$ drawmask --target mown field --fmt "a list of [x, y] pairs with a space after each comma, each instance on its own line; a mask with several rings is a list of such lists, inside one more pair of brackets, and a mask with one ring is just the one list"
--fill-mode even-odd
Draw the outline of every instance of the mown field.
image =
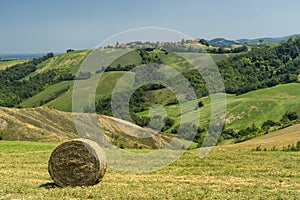
[[103, 180], [98, 184], [91, 187], [59, 188], [54, 185], [47, 171], [47, 162], [52, 151], [59, 143], [16, 142], [0, 141], [0, 199], [300, 199], [300, 189], [299, 152], [283, 152], [279, 151], [275, 152], [267, 152], [215, 150], [206, 157], [202, 159], [198, 159], [199, 149], [188, 151], [178, 160], [169, 166], [154, 172], [146, 174], [132, 174], [120, 172], [113, 169], [109, 168]]

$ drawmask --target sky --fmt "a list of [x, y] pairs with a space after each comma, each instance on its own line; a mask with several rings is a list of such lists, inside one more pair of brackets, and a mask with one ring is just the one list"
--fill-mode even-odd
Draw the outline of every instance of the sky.
[[0, 54], [27, 53], [63, 52], [67, 49], [81, 49], [92, 48], [102, 41], [120, 32], [135, 28], [148, 27], [159, 27], [171, 29], [181, 32], [194, 38], [202, 38], [209, 39], [220, 37], [231, 39], [286, 36], [300, 32], [300, 0], [294, 0], [171, 0], [68, 0], [0, 0]]

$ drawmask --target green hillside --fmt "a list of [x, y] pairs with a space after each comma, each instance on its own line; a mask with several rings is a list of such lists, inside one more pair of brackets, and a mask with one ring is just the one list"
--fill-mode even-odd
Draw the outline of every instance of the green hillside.
[[[97, 87], [95, 99], [98, 100], [105, 96], [111, 95], [115, 85], [118, 81], [120, 78], [125, 72], [121, 72], [118, 71], [114, 72], [108, 72], [103, 74], [99, 82]], [[71, 89], [57, 98], [50, 102], [45, 105], [47, 107], [53, 108], [64, 111], [68, 111], [68, 112], [72, 111], [72, 87]], [[29, 102], [32, 99], [28, 99]]]
[[27, 99], [20, 104], [20, 107], [27, 108], [37, 107], [42, 106], [55, 99], [58, 98], [69, 90], [73, 85], [73, 81], [64, 81], [50, 86], [46, 89], [34, 96], [28, 99]]
[[[74, 81], [70, 80], [56, 83], [53, 85], [47, 87], [42, 91], [35, 95], [22, 101], [18, 106], [26, 108], [41, 106], [45, 106], [64, 111], [71, 111], [72, 103], [71, 96], [72, 98], [72, 86]], [[126, 66], [137, 66], [141, 64], [142, 60], [141, 56], [139, 55], [137, 51], [132, 51], [114, 60], [110, 66], [110, 70], [104, 73], [99, 81], [96, 93], [96, 101], [103, 97], [111, 95], [116, 83], [126, 72]], [[82, 60], [87, 54], [89, 50], [83, 50], [81, 51], [76, 51], [67, 53], [48, 59], [37, 66], [37, 70], [27, 75], [25, 79], [33, 78], [37, 75], [51, 70], [70, 71], [73, 73], [78, 69]], [[191, 67], [186, 61], [181, 58], [176, 54], [171, 54], [165, 55], [164, 51], [157, 50], [147, 53], [147, 58], [155, 59], [156, 54], [162, 62], [180, 71], [183, 71]], [[208, 65], [211, 63], [211, 59], [218, 61], [227, 58], [230, 54], [211, 55], [195, 53], [181, 53], [186, 57], [191, 57], [192, 62], [196, 54], [203, 65]], [[170, 96], [164, 101], [167, 103], [175, 98], [171, 95], [154, 95], [161, 92], [154, 91], [149, 91], [149, 95], [153, 97], [153, 101], [160, 102], [163, 96]], [[69, 91], [59, 92], [68, 86], [69, 87]], [[105, 53], [109, 53], [115, 51], [112, 49], [107, 49]], [[91, 76], [96, 76], [97, 74], [92, 73]], [[134, 73], [132, 73], [132, 78], [134, 77]], [[98, 67], [101, 69], [102, 65]], [[121, 82], [119, 85], [123, 85]]]
[[89, 50], [76, 50], [78, 51], [73, 51], [51, 58], [44, 62], [38, 65], [37, 70], [33, 73], [30, 75], [33, 76], [36, 74], [44, 72], [48, 70], [59, 69], [71, 69], [71, 72], [75, 75], [77, 72], [81, 63], [89, 52], [91, 51]]
[[[72, 112], [72, 88], [75, 81], [64, 81], [48, 87], [40, 93], [32, 97], [27, 99], [20, 104], [21, 107], [28, 108], [42, 106], [58, 109], [58, 110]], [[102, 77], [98, 83], [98, 86], [96, 92], [96, 101], [102, 97], [106, 96], [111, 95], [115, 85], [125, 72], [119, 71], [109, 72], [103, 73]], [[61, 94], [60, 91], [64, 91]], [[45, 102], [42, 104], [39, 102]], [[125, 85], [129, 83], [123, 84]], [[134, 74], [131, 75], [134, 76]], [[59, 93], [59, 95], [56, 94]]]
[[[227, 107], [226, 128], [231, 128], [238, 130], [246, 128], [252, 125], [253, 123], [257, 126], [261, 126], [263, 122], [269, 119], [275, 121], [279, 121], [286, 111], [295, 111], [300, 114], [300, 83], [291, 83], [276, 86], [274, 87], [253, 91], [239, 96], [231, 95], [227, 95]], [[200, 126], [207, 127], [210, 120], [211, 107], [209, 98], [205, 97], [201, 99], [204, 103], [204, 106], [200, 108]], [[181, 117], [180, 107], [177, 103], [176, 105], [165, 106], [165, 109], [168, 114], [168, 117], [175, 119], [175, 125], [179, 124]], [[189, 118], [192, 122], [193, 120], [194, 113], [199, 112], [191, 107], [190, 112], [183, 114], [190, 116]], [[140, 116], [148, 116], [149, 111], [145, 111], [137, 114]], [[186, 103], [186, 105], [193, 103]]]
[[[244, 127], [249, 126], [253, 123], [257, 124], [258, 126], [262, 125], [263, 121], [270, 119], [278, 122], [286, 111], [295, 111], [300, 113], [300, 83], [292, 83], [288, 84], [280, 85], [270, 88], [263, 89], [251, 92], [238, 96], [228, 99], [228, 122], [228, 126], [239, 129]], [[237, 119], [241, 117], [244, 121]]]
[[137, 51], [131, 51], [113, 61], [110, 65], [112, 67], [117, 67], [117, 65], [125, 66], [128, 65], [136, 65], [136, 66], [140, 65], [140, 64], [142, 60]]
[[[227, 106], [226, 129], [231, 129], [238, 131], [254, 125], [259, 127], [267, 120], [279, 121], [287, 111], [295, 111], [299, 113], [299, 84], [295, 83], [291, 83], [254, 91], [237, 96], [233, 95], [227, 95]], [[96, 103], [99, 99], [110, 97], [115, 86], [119, 79], [129, 70], [128, 66], [133, 66], [137, 65], [141, 62], [161, 62], [170, 66], [180, 71], [188, 70], [191, 66], [176, 54], [154, 49], [144, 50], [133, 51], [120, 57], [111, 64], [109, 70], [103, 74], [98, 84], [96, 95]], [[72, 86], [75, 81], [71, 80], [57, 83], [47, 87], [41, 92], [21, 102], [20, 107], [32, 107], [43, 106], [53, 108], [64, 111], [72, 111]], [[147, 89], [141, 95], [145, 97], [147, 107], [143, 107], [144, 111], [136, 114], [139, 116], [148, 116], [149, 105], [158, 104], [164, 105], [170, 119], [175, 119], [175, 124], [166, 131], [170, 132], [179, 125], [181, 117], [180, 108], [178, 104], [174, 104], [175, 100], [174, 94], [166, 88], [161, 89]], [[234, 78], [230, 76], [222, 66], [228, 65], [230, 70], [233, 62], [242, 63], [251, 56], [256, 57], [257, 53], [263, 51], [262, 48], [254, 52], [246, 53], [235, 56], [228, 56], [228, 54], [222, 54], [209, 56], [204, 54], [194, 53], [181, 53], [185, 57], [189, 57], [193, 60], [196, 56], [204, 66], [212, 63], [209, 61], [212, 57], [215, 61], [220, 61], [219, 65], [224, 76], [225, 84], [227, 79], [231, 83]], [[32, 77], [36, 74], [42, 73], [48, 70], [57, 69], [69, 69], [73, 70], [78, 68], [79, 64], [75, 66], [89, 51], [75, 51], [51, 58], [38, 65], [38, 69], [29, 76]], [[198, 99], [204, 103], [204, 106], [200, 108], [200, 127], [207, 127], [210, 120], [210, 100], [206, 97]], [[207, 91], [201, 89], [203, 80], [199, 79], [197, 75], [195, 77], [195, 71], [188, 71], [183, 73], [191, 82], [197, 94], [201, 96], [205, 95]], [[183, 116], [188, 116], [188, 119], [192, 121], [196, 119], [197, 110], [192, 107], [193, 103], [186, 103], [191, 112], [184, 113]], [[247, 72], [243, 68], [237, 73], [238, 67], [233, 74], [239, 81], [247, 78], [242, 74]], [[283, 46], [291, 48], [296, 48], [294, 44], [298, 45], [298, 40], [291, 40], [282, 44]], [[278, 46], [272, 48], [272, 52], [278, 51]], [[247, 68], [250, 72], [253, 67], [251, 63]], [[114, 52], [114, 49], [107, 49], [106, 53]], [[66, 66], [74, 61], [70, 69]], [[237, 88], [239, 85], [229, 85], [231, 87]], [[133, 72], [131, 80], [134, 80], [135, 75]], [[291, 77], [286, 70], [286, 76]], [[91, 74], [92, 77], [98, 74]], [[266, 47], [267, 50], [272, 47]], [[265, 56], [269, 56], [266, 52]], [[73, 60], [75, 56], [77, 60]], [[283, 75], [280, 71], [279, 75]]]
[[[197, 63], [196, 67], [204, 67], [200, 69], [209, 73], [209, 66], [213, 64], [213, 60], [216, 62], [224, 82], [227, 93], [241, 94], [262, 88], [269, 87], [284, 83], [296, 82], [300, 73], [299, 69], [300, 55], [300, 38], [295, 37], [283, 42], [273, 47], [263, 47], [235, 55], [218, 52], [214, 54], [206, 54], [195, 52], [187, 52], [173, 53], [163, 49], [148, 48], [144, 49], [138, 49], [125, 54], [114, 61], [108, 66], [93, 66], [93, 70], [89, 72], [84, 71], [77, 74], [80, 64], [91, 50], [72, 51], [55, 57], [53, 53], [38, 59], [34, 59], [28, 63], [13, 66], [4, 70], [0, 70], [0, 83], [3, 85], [0, 90], [2, 96], [0, 100], [0, 106], [7, 106], [12, 107], [17, 105], [36, 95], [51, 86], [64, 81], [68, 81], [76, 79], [89, 78], [107, 67], [106, 72], [113, 71], [128, 71], [136, 67], [137, 65], [155, 63], [168, 65], [180, 72], [190, 81], [192, 86], [195, 90], [198, 97], [207, 96], [208, 94], [203, 77], [196, 71], [192, 69], [191, 63]], [[119, 49], [101, 49], [107, 55], [113, 54]], [[182, 58], [190, 58], [191, 64]], [[104, 96], [101, 94], [96, 96]]]

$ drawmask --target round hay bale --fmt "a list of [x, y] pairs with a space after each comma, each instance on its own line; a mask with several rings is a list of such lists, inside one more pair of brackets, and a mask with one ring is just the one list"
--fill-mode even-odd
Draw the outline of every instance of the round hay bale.
[[64, 143], [58, 146], [52, 153], [49, 160], [48, 165], [48, 170], [51, 177], [56, 184], [62, 187], [69, 186], [86, 186], [93, 185], [97, 184], [104, 175], [107, 167], [105, 155], [103, 151], [100, 146], [96, 143], [92, 141], [88, 140], [72, 140]]

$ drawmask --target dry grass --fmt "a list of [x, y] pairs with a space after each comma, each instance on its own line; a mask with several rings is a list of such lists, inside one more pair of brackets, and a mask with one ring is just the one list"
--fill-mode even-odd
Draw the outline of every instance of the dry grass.
[[275, 132], [269, 133], [265, 135], [243, 142], [235, 144], [221, 146], [216, 148], [219, 148], [231, 150], [250, 150], [254, 149], [259, 146], [263, 149], [270, 149], [274, 147], [278, 149], [282, 149], [283, 146], [288, 146], [286, 145], [297, 143], [295, 142], [300, 141], [300, 124], [298, 124], [279, 130]]
[[[31, 108], [21, 109], [0, 107], [0, 131], [2, 134], [4, 140], [49, 141], [63, 141], [73, 139], [79, 137], [74, 122], [72, 113], [58, 111], [53, 109], [41, 108]], [[171, 136], [164, 134], [156, 134], [156, 132], [152, 130], [142, 128], [132, 123], [111, 117], [101, 115], [97, 115], [98, 122], [102, 129], [104, 129], [108, 140], [115, 145], [131, 148], [160, 148], [170, 141]], [[87, 114], [78, 114], [83, 123], [88, 122], [92, 123], [93, 120], [88, 120], [91, 115]], [[97, 134], [92, 135], [99, 138]], [[93, 125], [89, 124], [91, 127], [95, 127]]]
[[109, 168], [106, 174], [100, 183], [94, 186], [85, 187], [65, 188], [55, 187], [47, 171], [47, 162], [51, 152], [58, 144], [18, 142], [2, 142], [0, 144], [0, 199], [299, 199], [300, 182], [299, 161], [300, 153], [280, 152], [223, 151], [217, 149], [203, 159], [198, 158], [198, 150], [187, 151], [179, 160], [169, 166], [155, 172], [144, 174], [131, 174], [120, 172]]

